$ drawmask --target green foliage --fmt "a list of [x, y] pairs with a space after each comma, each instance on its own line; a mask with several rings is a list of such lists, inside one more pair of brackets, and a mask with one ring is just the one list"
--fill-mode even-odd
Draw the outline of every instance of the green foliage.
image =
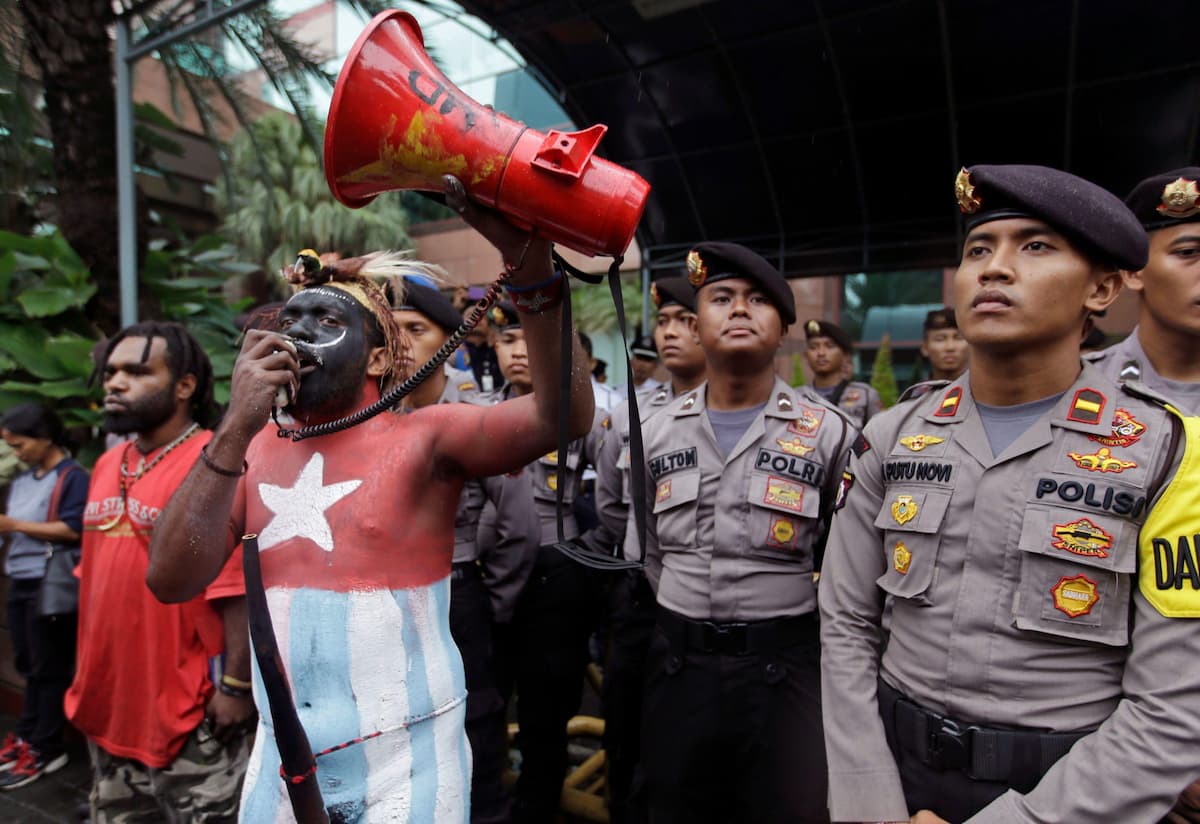
[[281, 113], [270, 113], [256, 122], [250, 131], [235, 138], [229, 150], [230, 188], [218, 188], [217, 205], [222, 221], [222, 233], [244, 257], [269, 273], [294, 260], [299, 249], [312, 248], [320, 252], [338, 251], [350, 257], [378, 249], [406, 249], [412, 245], [407, 233], [408, 217], [398, 192], [385, 193], [363, 209], [351, 210], [338, 203], [329, 191], [318, 155], [305, 140], [300, 124]]
[[[85, 316], [83, 308], [96, 289], [85, 265], [57, 231], [28, 237], [0, 231], [0, 411], [22, 402], [39, 402], [54, 406], [68, 426], [97, 428], [101, 420], [99, 387], [88, 385], [93, 368], [92, 352], [101, 335]], [[221, 286], [230, 277], [256, 268], [237, 260], [233, 249], [216, 237], [208, 237], [169, 249], [163, 240], [150, 245], [143, 267], [141, 285], [161, 306], [161, 318], [183, 322], [202, 345], [213, 363], [217, 401], [227, 403], [238, 332], [234, 316], [243, 306], [227, 304], [221, 296]], [[83, 459], [99, 453], [98, 437], [82, 452]]]
[[897, 384], [892, 365], [892, 360], [890, 335], [885, 333], [881, 338], [872, 369], [870, 384], [879, 393], [883, 406], [887, 408], [895, 404], [899, 396]]
[[806, 375], [804, 369], [804, 359], [801, 353], [794, 352], [791, 357], [792, 377], [791, 375], [790, 385], [795, 388], [805, 385], [806, 381]]
[[[600, 284], [587, 284], [577, 280], [571, 280], [570, 285], [574, 326], [580, 331], [589, 335], [601, 335], [619, 330], [617, 314], [607, 280]], [[641, 305], [642, 295], [639, 281], [622, 277], [621, 288], [627, 324], [631, 334], [641, 315]]]

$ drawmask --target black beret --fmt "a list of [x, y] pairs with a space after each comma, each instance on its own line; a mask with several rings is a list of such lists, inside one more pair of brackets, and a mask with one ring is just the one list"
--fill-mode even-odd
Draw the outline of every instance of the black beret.
[[678, 304], [689, 311], [695, 312], [695, 292], [685, 276], [676, 276], [674, 277], [661, 278], [651, 283], [651, 297], [658, 309], [674, 304]]
[[495, 328], [501, 331], [511, 328], [521, 326], [520, 316], [512, 303], [508, 301], [498, 301], [488, 310], [487, 315], [490, 324]]
[[957, 329], [955, 309], [948, 307], [939, 309], [935, 309], [928, 312], [923, 323], [923, 332], [945, 329]]
[[1097, 263], [1114, 265], [1124, 270], [1139, 270], [1144, 267], [1148, 256], [1148, 245], [1144, 231], [1132, 212], [1114, 195], [1097, 185], [1074, 175], [1047, 167], [1028, 165], [979, 165], [960, 170], [955, 182], [955, 191], [959, 206], [966, 218], [967, 232], [985, 222], [1014, 217], [1026, 217], [1045, 221], [1080, 247], [1080, 251]]
[[819, 337], [827, 337], [833, 340], [836, 345], [847, 353], [853, 353], [853, 343], [848, 333], [839, 326], [825, 320], [809, 319], [804, 326], [806, 340]]
[[635, 357], [640, 357], [648, 359], [657, 360], [658, 355], [654, 339], [648, 335], [642, 335], [635, 340], [631, 348], [631, 354]]
[[462, 315], [440, 291], [420, 283], [409, 277], [404, 277], [405, 293], [398, 305], [393, 305], [393, 309], [414, 311], [420, 313], [449, 334], [453, 334], [462, 323]]
[[1200, 221], [1200, 167], [1185, 167], [1149, 177], [1137, 184], [1127, 197], [1125, 203], [1146, 230], [1154, 230], [1186, 222]]
[[687, 256], [688, 280], [697, 291], [704, 286], [725, 279], [742, 278], [754, 281], [777, 309], [785, 326], [792, 324], [796, 321], [794, 296], [786, 280], [778, 270], [758, 254], [741, 245], [725, 242], [707, 242], [696, 245]]

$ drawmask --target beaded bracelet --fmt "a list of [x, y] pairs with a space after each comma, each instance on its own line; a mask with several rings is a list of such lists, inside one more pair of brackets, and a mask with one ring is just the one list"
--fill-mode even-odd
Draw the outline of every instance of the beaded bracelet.
[[556, 267], [551, 277], [538, 283], [518, 286], [508, 283], [505, 287], [516, 309], [525, 314], [536, 315], [556, 306], [562, 301], [563, 291], [563, 275], [561, 270]]
[[243, 459], [243, 465], [240, 471], [234, 471], [223, 468], [214, 463], [207, 453], [207, 445], [200, 450], [200, 457], [202, 461], [209, 469], [218, 474], [226, 477], [235, 478], [239, 477], [245, 474], [248, 469], [248, 462]]

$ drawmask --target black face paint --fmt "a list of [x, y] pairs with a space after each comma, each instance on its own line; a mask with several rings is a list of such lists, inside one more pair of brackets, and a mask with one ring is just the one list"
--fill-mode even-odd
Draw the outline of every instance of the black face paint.
[[299, 389], [291, 409], [296, 415], [340, 413], [357, 401], [364, 381], [371, 348], [366, 335], [367, 325], [371, 320], [366, 310], [350, 296], [333, 295], [329, 289], [302, 291], [289, 300], [279, 315], [280, 330], [299, 342], [298, 350], [302, 370], [312, 369], [302, 376]]

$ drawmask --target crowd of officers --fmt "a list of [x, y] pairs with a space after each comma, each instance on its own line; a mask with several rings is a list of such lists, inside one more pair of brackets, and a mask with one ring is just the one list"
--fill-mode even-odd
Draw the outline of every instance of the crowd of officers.
[[[837, 325], [818, 319], [803, 322], [811, 384], [795, 389], [776, 376], [775, 359], [796, 317], [793, 295], [782, 274], [752, 250], [730, 243], [699, 243], [687, 257], [687, 274], [653, 282], [654, 336], [634, 343], [636, 409], [599, 390], [594, 431], [515, 474], [468, 485], [457, 518], [450, 621], [468, 672], [468, 731], [474, 752], [473, 821], [553, 822], [566, 769], [566, 721], [578, 711], [588, 655], [602, 657], [609, 808], [613, 822], [1119, 822], [1200, 821], [1189, 784], [1200, 775], [1200, 616], [1200, 463], [1200, 252], [1200, 167], [1173, 171], [1144, 180], [1124, 203], [1094, 184], [1058, 170], [1026, 166], [978, 166], [961, 171], [954, 185], [966, 236], [949, 308], [928, 313], [922, 350], [932, 374], [885, 411], [875, 390], [850, 378], [851, 339]], [[532, 391], [519, 315], [502, 303], [488, 315], [501, 382], [487, 394], [470, 373], [448, 369], [415, 394], [412, 403], [491, 403]], [[439, 292], [411, 281], [395, 310], [420, 362], [445, 341], [461, 317]], [[1139, 326], [1123, 343], [1080, 360], [1080, 344], [1123, 285], [1140, 294]], [[564, 464], [565, 537], [590, 549], [645, 561], [640, 569], [597, 573], [556, 550], [558, 464]], [[522, 763], [512, 806], [501, 784], [507, 700], [515, 692]], [[638, 534], [632, 495], [637, 472], [646, 480], [646, 531]], [[643, 460], [630, 445], [634, 425], [642, 426]]]

